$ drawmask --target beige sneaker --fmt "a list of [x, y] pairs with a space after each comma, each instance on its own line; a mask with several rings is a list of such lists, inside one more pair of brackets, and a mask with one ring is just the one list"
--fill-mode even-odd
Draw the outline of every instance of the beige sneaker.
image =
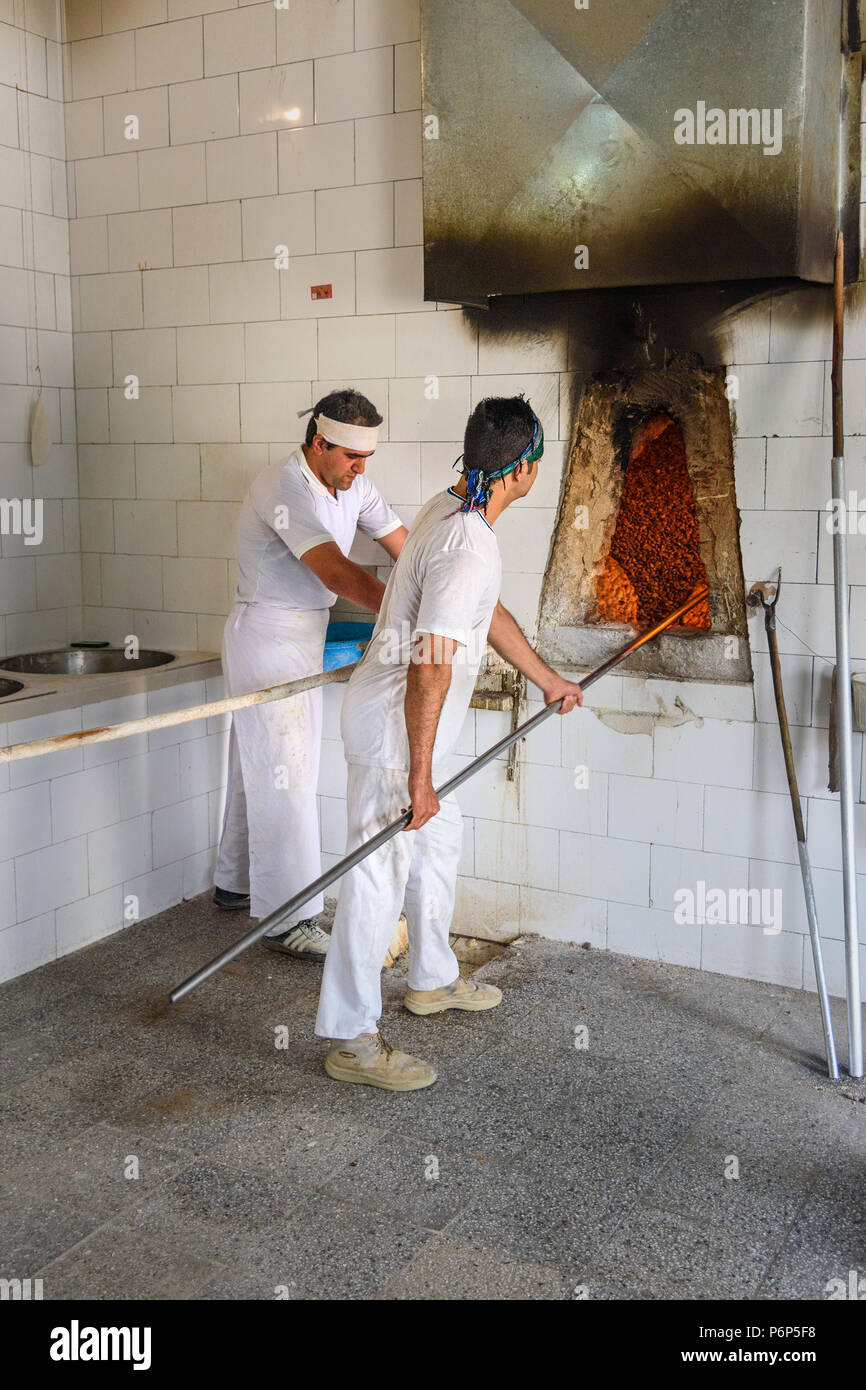
[[431, 1086], [438, 1078], [434, 1068], [422, 1060], [395, 1049], [378, 1033], [360, 1035], [353, 1040], [333, 1042], [325, 1061], [325, 1069], [328, 1075], [337, 1080], [372, 1085], [394, 1091], [411, 1091]]
[[422, 991], [407, 989], [403, 1001], [406, 1008], [416, 1015], [430, 1015], [452, 1009], [479, 1011], [495, 1008], [502, 1001], [502, 991], [495, 986], [458, 977], [452, 984], [434, 990]]

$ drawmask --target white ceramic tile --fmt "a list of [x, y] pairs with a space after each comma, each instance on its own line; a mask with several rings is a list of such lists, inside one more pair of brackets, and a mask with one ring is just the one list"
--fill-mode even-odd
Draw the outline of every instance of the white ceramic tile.
[[798, 860], [791, 828], [790, 796], [728, 788], [706, 787], [704, 848], [709, 851], [794, 863]]
[[345, 121], [322, 126], [283, 130], [278, 133], [279, 192], [284, 193], [349, 185], [354, 182], [354, 121]]
[[290, 130], [303, 126], [312, 125], [314, 113], [313, 102], [313, 62], [306, 62], [242, 72], [239, 78], [240, 104], [240, 133], [247, 134], [271, 129]]
[[51, 783], [52, 828], [54, 843], [73, 838], [115, 823], [118, 819], [119, 803], [117, 763], [109, 763], [103, 766], [56, 778]]
[[240, 433], [238, 386], [230, 385], [176, 386], [173, 393], [173, 412], [175, 440], [179, 442], [227, 441], [238, 440]]
[[[71, 99], [76, 101], [101, 95], [129, 90], [135, 86], [134, 37], [131, 31], [102, 37], [93, 37], [70, 43], [69, 50], [71, 85]], [[141, 85], [152, 85], [146, 81]]]
[[133, 152], [78, 161], [75, 166], [76, 200], [77, 213], [80, 217], [134, 210], [139, 207], [138, 155]]
[[390, 435], [395, 440], [447, 441], [462, 437], [470, 410], [470, 385], [468, 376], [455, 377], [440, 377], [438, 383], [438, 397], [428, 399], [428, 392], [434, 388], [423, 378], [393, 378], [390, 383]]
[[57, 908], [55, 915], [57, 950], [58, 957], [77, 950], [122, 929], [125, 924], [123, 914], [123, 896], [120, 888], [116, 886]]
[[164, 563], [165, 587], [165, 606], [168, 611], [215, 613], [225, 615], [228, 608], [227, 591], [227, 561], [214, 559], [197, 558], [193, 559], [166, 559]]
[[178, 380], [179, 385], [228, 383], [242, 380], [244, 373], [243, 324], [213, 325], [182, 328], [177, 330]]
[[208, 270], [204, 266], [179, 269], [149, 271], [143, 279], [144, 313], [144, 327], [155, 327], [207, 323], [210, 317], [208, 289]]
[[201, 144], [188, 144], [155, 151], [143, 151], [139, 157], [141, 208], [166, 208], [205, 202], [206, 196], [205, 153], [208, 146]]
[[202, 557], [234, 559], [237, 552], [237, 531], [238, 509], [234, 502], [182, 502], [178, 504], [178, 531], [181, 554], [188, 557]]
[[193, 17], [169, 23], [138, 29], [135, 35], [136, 69], [136, 86], [148, 87], [160, 84], [179, 83], [204, 76], [203, 62], [202, 19]]
[[420, 110], [422, 100], [420, 43], [406, 43], [395, 46], [395, 111]]
[[319, 369], [324, 376], [351, 378], [362, 373], [371, 373], [386, 377], [393, 376], [395, 361], [395, 328], [393, 315], [327, 319], [322, 321], [319, 330]]
[[603, 950], [606, 945], [608, 904], [604, 901], [536, 888], [520, 888], [521, 933], [541, 935], [549, 939], [587, 944]]
[[172, 85], [169, 89], [169, 102], [171, 141], [172, 145], [236, 136], [239, 132], [238, 77], [231, 73], [223, 76]]
[[213, 201], [240, 198], [251, 198], [276, 194], [277, 188], [276, 132], [271, 131], [260, 134], [247, 135], [225, 140], [208, 142], [206, 146], [208, 200]]
[[[704, 788], [698, 784], [615, 775], [610, 775], [610, 833], [623, 839], [679, 845], [685, 848], [700, 848], [702, 843]], [[708, 835], [705, 848], [720, 848], [710, 844]], [[590, 787], [597, 775], [590, 773]]]
[[108, 259], [107, 216], [74, 220], [69, 222], [70, 262], [73, 275], [107, 272], [109, 268]]
[[297, 412], [308, 407], [310, 403], [310, 391], [308, 382], [291, 383], [275, 384], [266, 383], [244, 384], [240, 386], [241, 415], [241, 436], [243, 440], [268, 441], [277, 438], [287, 438], [299, 433]]
[[676, 924], [671, 913], [610, 902], [608, 907], [607, 930], [607, 949], [618, 953], [695, 968], [701, 964], [701, 929], [693, 926]]
[[354, 47], [354, 23], [353, 0], [329, 0], [328, 24], [323, 24], [320, 0], [292, 0], [289, 9], [277, 11], [277, 62], [281, 64], [349, 51]]
[[317, 356], [317, 328], [314, 320], [298, 320], [255, 323], [248, 322], [244, 325], [245, 343], [246, 378], [247, 382], [259, 382], [312, 379], [318, 375]]
[[177, 555], [177, 530], [176, 503], [169, 501], [141, 500], [115, 500], [114, 505], [114, 527], [116, 548], [120, 555]]
[[174, 241], [174, 262], [175, 266], [190, 265], [202, 265], [225, 261], [239, 261], [242, 256], [241, 223], [241, 205], [239, 201], [230, 201], [184, 207], [175, 207], [173, 211]]
[[[116, 154], [165, 146], [169, 143], [168, 108], [167, 88], [157, 86], [145, 90], [108, 96], [103, 99], [104, 147], [106, 154]], [[128, 120], [129, 116], [136, 116], [138, 123], [138, 135], [136, 139], [129, 138], [127, 132], [133, 133], [135, 128]]]
[[134, 497], [135, 493], [134, 462], [134, 451], [131, 445], [95, 445], [79, 447], [80, 490], [82, 498]]
[[318, 59], [316, 63], [316, 120], [318, 124], [393, 112], [393, 49], [388, 46], [362, 52], [348, 53]]
[[418, 110], [372, 117], [356, 121], [356, 176], [359, 184], [394, 179], [413, 179], [421, 177], [421, 114]]
[[88, 891], [87, 837], [81, 836], [17, 857], [15, 865], [17, 914], [20, 922], [86, 896]]
[[316, 248], [316, 211], [313, 193], [298, 193], [243, 200], [242, 206], [243, 260], [267, 259], [273, 261], [286, 253], [276, 250], [282, 246], [288, 247], [289, 256], [311, 254]]
[[157, 328], [115, 332], [111, 335], [113, 348], [113, 382], [120, 387], [130, 373], [138, 376], [141, 388], [174, 385], [177, 379], [175, 344], [177, 330], [173, 328]]
[[267, 67], [276, 61], [276, 12], [273, 3], [247, 5], [237, 10], [232, 9], [204, 16], [205, 76]]
[[410, 312], [419, 310], [424, 307], [422, 253], [420, 247], [403, 247], [390, 250], [361, 251], [357, 253], [357, 313]]
[[134, 816], [142, 816], [151, 810], [157, 810], [181, 799], [181, 779], [179, 773], [178, 744], [173, 744], [167, 747], [144, 753], [136, 758], [125, 758], [120, 770], [120, 819], [127, 820]]
[[51, 818], [49, 788], [48, 784], [36, 784], [9, 791], [0, 796], [0, 854], [4, 860], [51, 844]]
[[359, 187], [323, 190], [317, 193], [315, 211], [316, 248], [320, 253], [390, 247], [393, 242], [394, 213], [393, 204], [393, 186], [390, 182], [371, 184]]
[[277, 319], [279, 315], [281, 277], [292, 273], [277, 271], [272, 261], [257, 261], [240, 264], [236, 263], [212, 265], [209, 272], [210, 294], [210, 319], [216, 323], [244, 322], [251, 320]]
[[7, 980], [34, 969], [56, 958], [55, 915], [53, 910], [9, 927], [0, 934], [0, 979]]
[[162, 560], [155, 556], [106, 555], [102, 556], [102, 586], [103, 600], [109, 607], [130, 608], [137, 605], [158, 608], [162, 607], [163, 601]]
[[183, 867], [182, 860], [151, 871], [153, 872], [125, 881], [123, 886], [124, 896], [134, 895], [138, 904], [139, 919], [143, 919], [163, 911], [181, 901], [183, 892]]
[[399, 44], [417, 40], [420, 34], [420, 0], [355, 0], [355, 45], [358, 50], [382, 44]]

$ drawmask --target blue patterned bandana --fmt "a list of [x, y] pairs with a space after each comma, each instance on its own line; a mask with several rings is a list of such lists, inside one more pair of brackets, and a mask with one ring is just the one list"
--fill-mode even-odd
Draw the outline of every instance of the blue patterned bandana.
[[[494, 481], [508, 475], [522, 462], [534, 463], [542, 456], [544, 445], [543, 429], [540, 420], [534, 414], [534, 428], [531, 440], [519, 457], [495, 472], [485, 472], [479, 468], [469, 469], [464, 465], [461, 471], [467, 479], [467, 489], [466, 498], [459, 510], [463, 512], [470, 512], [477, 509], [485, 511]], [[457, 460], [458, 465], [463, 456]]]

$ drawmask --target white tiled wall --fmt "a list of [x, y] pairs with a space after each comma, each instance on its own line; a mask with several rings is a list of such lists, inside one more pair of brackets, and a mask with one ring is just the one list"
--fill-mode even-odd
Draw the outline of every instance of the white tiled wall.
[[[90, 636], [121, 637], [131, 630], [165, 645], [216, 649], [233, 588], [233, 518], [251, 476], [298, 440], [297, 412], [332, 386], [357, 384], [386, 417], [372, 474], [407, 522], [430, 492], [448, 483], [468, 410], [485, 394], [527, 391], [543, 419], [548, 447], [533, 495], [502, 519], [503, 599], [532, 637], [572, 419], [572, 389], [586, 365], [580, 315], [549, 298], [515, 314], [509, 331], [423, 298], [418, 0], [292, 0], [288, 9], [205, 0], [67, 0], [66, 103], [84, 610]], [[762, 627], [751, 622], [753, 689], [611, 676], [593, 688], [586, 711], [549, 721], [525, 744], [516, 788], [499, 760], [461, 790], [466, 826], [458, 917], [460, 931], [500, 937], [521, 930], [808, 988], [813, 976]], [[829, 489], [828, 293], [809, 288], [753, 306], [732, 322], [719, 357], [740, 380], [733, 411], [746, 586], [782, 563], [785, 577], [778, 638], [809, 829], [831, 989], [843, 990], [838, 800], [826, 793], [826, 735], [833, 624], [830, 548], [820, 520]], [[147, 912], [207, 885], [215, 841], [226, 733], [215, 728], [77, 765], [57, 763], [14, 789], [14, 858], [0, 862], [0, 882], [33, 883], [15, 970], [117, 926], [122, 894], [137, 891]], [[767, 936], [758, 926], [678, 925], [672, 918], [673, 894], [702, 880], [710, 888], [783, 890], [783, 931]], [[345, 769], [338, 731], [340, 688], [328, 688], [320, 802], [325, 862], [341, 856], [345, 832]], [[862, 376], [866, 368], [864, 296], [851, 292], [847, 342], [849, 484], [866, 497]], [[853, 656], [866, 665], [866, 576], [861, 538], [851, 542]], [[504, 733], [505, 717], [481, 711], [468, 716], [459, 755], [467, 759]], [[860, 864], [866, 869], [866, 807], [859, 805]], [[139, 117], [139, 141], [124, 140], [124, 119]], [[126, 375], [139, 376], [139, 400], [124, 399]], [[40, 180], [49, 188], [52, 157], [39, 155]], [[328, 283], [334, 297], [313, 301], [310, 286]], [[32, 580], [23, 571], [14, 588], [23, 604]], [[277, 245], [289, 247], [289, 268], [274, 267]], [[360, 542], [355, 557], [374, 564], [378, 553]], [[576, 766], [589, 767], [588, 786], [575, 787]], [[82, 817], [70, 823], [68, 807], [80, 798]]]
[[[117, 742], [79, 748], [10, 764], [0, 781], [0, 980], [7, 979], [99, 939], [208, 888], [221, 821], [226, 753], [225, 720], [213, 719], [181, 725]], [[222, 678], [187, 683], [151, 693], [114, 699], [53, 715], [16, 720], [0, 726], [1, 742], [18, 742], [105, 725], [223, 697]]]
[[[0, 534], [0, 654], [63, 643], [80, 633], [81, 577], [74, 413], [72, 334], [62, 81], [61, 0], [5, 0], [0, 7], [0, 497], [42, 501], [44, 537], [40, 545], [27, 545], [21, 535]], [[37, 471], [30, 464], [29, 442], [31, 412], [40, 388], [53, 443], [47, 460]]]

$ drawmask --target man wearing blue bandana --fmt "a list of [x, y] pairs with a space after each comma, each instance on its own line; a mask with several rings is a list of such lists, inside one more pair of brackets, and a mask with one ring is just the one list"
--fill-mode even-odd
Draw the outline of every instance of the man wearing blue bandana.
[[447, 777], [446, 763], [460, 735], [487, 643], [541, 690], [546, 704], [562, 701], [561, 714], [582, 703], [581, 687], [562, 678], [536, 655], [499, 599], [501, 563], [494, 527], [510, 503], [527, 495], [536, 479], [544, 442], [541, 423], [523, 397], [484, 399], [466, 424], [461, 481], [427, 501], [414, 521], [388, 583], [372, 639], [347, 688], [342, 711], [342, 732], [348, 768], [348, 853], [412, 807], [410, 826], [348, 872], [343, 880], [322, 985], [315, 1032], [332, 1043], [324, 1068], [335, 1079], [408, 1092], [431, 1085], [438, 1074], [427, 1062], [393, 1049], [377, 1032], [381, 1006], [381, 966], [403, 902], [408, 921], [410, 958], [406, 1008], [424, 1016], [453, 1009], [478, 1011], [496, 1007], [502, 995], [495, 987], [462, 978], [449, 939], [462, 837], [460, 812], [453, 795], [439, 803], [433, 788]]

